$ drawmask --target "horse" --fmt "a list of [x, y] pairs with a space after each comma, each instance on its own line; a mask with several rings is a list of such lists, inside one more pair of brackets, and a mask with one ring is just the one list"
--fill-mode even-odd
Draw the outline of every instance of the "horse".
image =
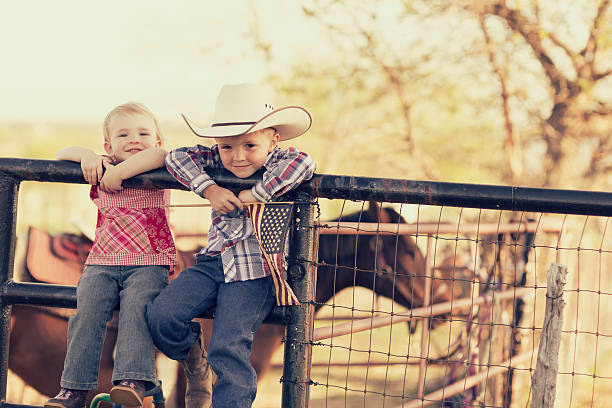
[[[425, 275], [425, 258], [412, 237], [405, 235], [320, 235], [318, 242], [318, 258], [316, 265], [317, 279], [315, 301], [315, 313], [319, 310], [342, 289], [355, 286], [364, 287], [407, 308], [423, 306]], [[19, 328], [22, 324], [31, 325], [39, 330], [32, 336], [19, 330], [12, 330], [9, 362], [11, 369], [27, 383], [43, 394], [51, 396], [57, 389], [66, 350], [67, 319], [51, 319], [48, 313], [24, 306], [32, 315], [23, 317], [20, 305], [14, 307], [13, 326]], [[270, 368], [272, 355], [281, 344], [285, 329], [283, 325], [263, 324], [254, 336], [251, 361], [260, 381]], [[406, 223], [402, 216], [393, 209], [370, 202], [368, 209], [346, 215], [333, 221], [396, 223]], [[107, 337], [104, 346], [100, 375], [100, 389], [109, 390], [112, 370], [112, 352], [116, 334], [107, 329]], [[184, 372], [179, 368], [177, 372], [177, 382], [174, 391], [175, 395], [168, 398], [168, 406], [184, 407]], [[16, 367], [25, 350], [19, 346], [34, 348], [42, 338], [46, 341], [42, 350], [49, 351], [48, 355], [32, 355], [29, 366]], [[433, 279], [432, 302], [449, 301], [451, 291], [445, 289], [445, 280]], [[213, 321], [202, 318], [204, 339], [209, 342]], [[181, 253], [179, 258], [186, 262], [185, 267], [195, 258]], [[47, 375], [37, 380], [36, 375], [42, 371]], [[48, 326], [53, 326], [53, 331], [48, 330]]]
[[[407, 235], [349, 235], [321, 234], [318, 239], [318, 258], [316, 265], [315, 314], [342, 289], [353, 287], [362, 287], [370, 290], [376, 294], [387, 298], [406, 308], [418, 307], [423, 305], [425, 293], [425, 258], [414, 239]], [[251, 361], [259, 382], [271, 367], [271, 359], [276, 349], [281, 345], [285, 330], [285, 326], [263, 323], [255, 334], [252, 346]], [[451, 279], [469, 270], [462, 266], [455, 267], [454, 263], [447, 260], [433, 271], [431, 303], [448, 301], [463, 296], [465, 290], [461, 286], [462, 279]], [[405, 219], [391, 207], [381, 207], [375, 202], [369, 202], [367, 210], [351, 213], [330, 221], [369, 223], [406, 223]], [[182, 370], [177, 373], [176, 396], [184, 395], [185, 379]], [[176, 406], [181, 408], [185, 405], [181, 397], [175, 397]], [[202, 329], [206, 334], [211, 326], [206, 326]], [[411, 331], [415, 330], [415, 323], [409, 325]], [[432, 327], [436, 326], [436, 319], [432, 319]], [[452, 283], [454, 290], [449, 290]], [[439, 317], [438, 322], [445, 320]]]

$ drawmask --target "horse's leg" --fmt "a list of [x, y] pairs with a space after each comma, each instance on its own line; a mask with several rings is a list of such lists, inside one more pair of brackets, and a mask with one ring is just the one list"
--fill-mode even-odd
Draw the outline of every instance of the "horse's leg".
[[252, 347], [251, 362], [257, 374], [258, 382], [262, 377], [268, 371], [271, 365], [271, 359], [276, 349], [280, 346], [285, 330], [285, 326], [272, 324], [261, 324], [254, 337]]
[[[15, 305], [12, 310], [12, 328], [9, 349], [9, 368], [29, 386], [44, 395], [50, 397], [56, 394], [60, 387], [60, 381], [67, 349], [67, 332], [68, 322], [64, 317], [55, 316], [32, 307]], [[89, 393], [88, 402], [97, 392], [108, 392], [112, 385], [111, 381], [113, 366], [113, 352], [116, 339], [116, 331], [108, 330], [104, 343], [99, 375], [99, 389]]]
[[[285, 327], [280, 325], [266, 324], [262, 324], [255, 335], [253, 341], [252, 347], [251, 362], [256, 372], [258, 381], [260, 380], [270, 367], [270, 361], [275, 350], [280, 346], [285, 329]], [[186, 381], [183, 367], [177, 366], [176, 383], [173, 392], [169, 398], [174, 408], [185, 408], [184, 398], [186, 385]], [[206, 348], [208, 348], [208, 344], [212, 333], [212, 319], [204, 319], [200, 320]]]
[[168, 407], [177, 408], [185, 408], [186, 379], [183, 367], [177, 364], [176, 379], [175, 386], [173, 387], [172, 392], [168, 399]]
[[[183, 367], [177, 364], [176, 381], [171, 394], [168, 398], [168, 407], [177, 408], [185, 408], [186, 379]], [[212, 334], [213, 324], [213, 319], [196, 319], [201, 325], [205, 349], [208, 350], [210, 339]]]
[[47, 314], [32, 307], [15, 305], [12, 309], [12, 329], [9, 346], [9, 368], [28, 385], [45, 396], [51, 396], [56, 394], [60, 387], [60, 380], [67, 348], [67, 323], [65, 319]]

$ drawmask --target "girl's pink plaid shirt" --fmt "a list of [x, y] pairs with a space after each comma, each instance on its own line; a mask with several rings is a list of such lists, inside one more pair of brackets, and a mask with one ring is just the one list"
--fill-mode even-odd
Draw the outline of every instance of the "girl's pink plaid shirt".
[[170, 190], [126, 188], [117, 193], [107, 193], [101, 190], [96, 186], [92, 186], [90, 194], [91, 199], [98, 208], [97, 224], [94, 243], [85, 264], [108, 265], [169, 265], [171, 275], [176, 267], [176, 250], [168, 222], [167, 208], [161, 206], [170, 204]]

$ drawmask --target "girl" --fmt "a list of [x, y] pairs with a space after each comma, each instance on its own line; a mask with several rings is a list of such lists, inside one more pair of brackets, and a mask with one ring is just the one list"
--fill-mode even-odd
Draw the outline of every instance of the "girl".
[[101, 156], [86, 148], [75, 146], [64, 148], [58, 152], [57, 159], [80, 162], [85, 180], [92, 185], [90, 195], [98, 210], [95, 240], [77, 289], [77, 312], [70, 320], [68, 331], [68, 349], [58, 395], [45, 403], [46, 408], [81, 408], [86, 402], [87, 390], [96, 389], [102, 343], [105, 336], [106, 324], [116, 306], [120, 304], [118, 334], [114, 369], [112, 379], [114, 386], [110, 393], [111, 401], [128, 406], [141, 406], [144, 390], [154, 387], [156, 379], [154, 348], [145, 317], [145, 307], [167, 284], [176, 264], [176, 253], [164, 206], [169, 203], [169, 190], [135, 188], [121, 188], [122, 181], [141, 173], [163, 166], [167, 152], [163, 148], [159, 125], [152, 113], [142, 104], [130, 102], [116, 107], [107, 115], [103, 125], [105, 149], [108, 155]]

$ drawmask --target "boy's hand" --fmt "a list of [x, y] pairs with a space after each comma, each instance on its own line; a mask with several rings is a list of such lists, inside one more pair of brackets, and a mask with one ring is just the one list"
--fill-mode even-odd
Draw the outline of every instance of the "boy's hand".
[[84, 177], [88, 184], [92, 185], [96, 185], [102, 178], [104, 172], [103, 169], [103, 163], [108, 161], [100, 155], [90, 151], [83, 151], [81, 159], [81, 167]]
[[105, 171], [103, 176], [100, 182], [100, 187], [103, 191], [115, 193], [120, 191], [123, 189], [122, 184], [123, 178], [121, 172], [119, 168], [105, 161], [104, 163]]
[[243, 190], [239, 193], [238, 197], [242, 203], [251, 203], [258, 202], [258, 201], [252, 193], [250, 189], [246, 190]]
[[217, 212], [224, 215], [236, 209], [242, 209], [243, 204], [233, 192], [227, 189], [214, 184], [206, 188], [203, 193], [203, 196], [210, 201], [212, 209]]

